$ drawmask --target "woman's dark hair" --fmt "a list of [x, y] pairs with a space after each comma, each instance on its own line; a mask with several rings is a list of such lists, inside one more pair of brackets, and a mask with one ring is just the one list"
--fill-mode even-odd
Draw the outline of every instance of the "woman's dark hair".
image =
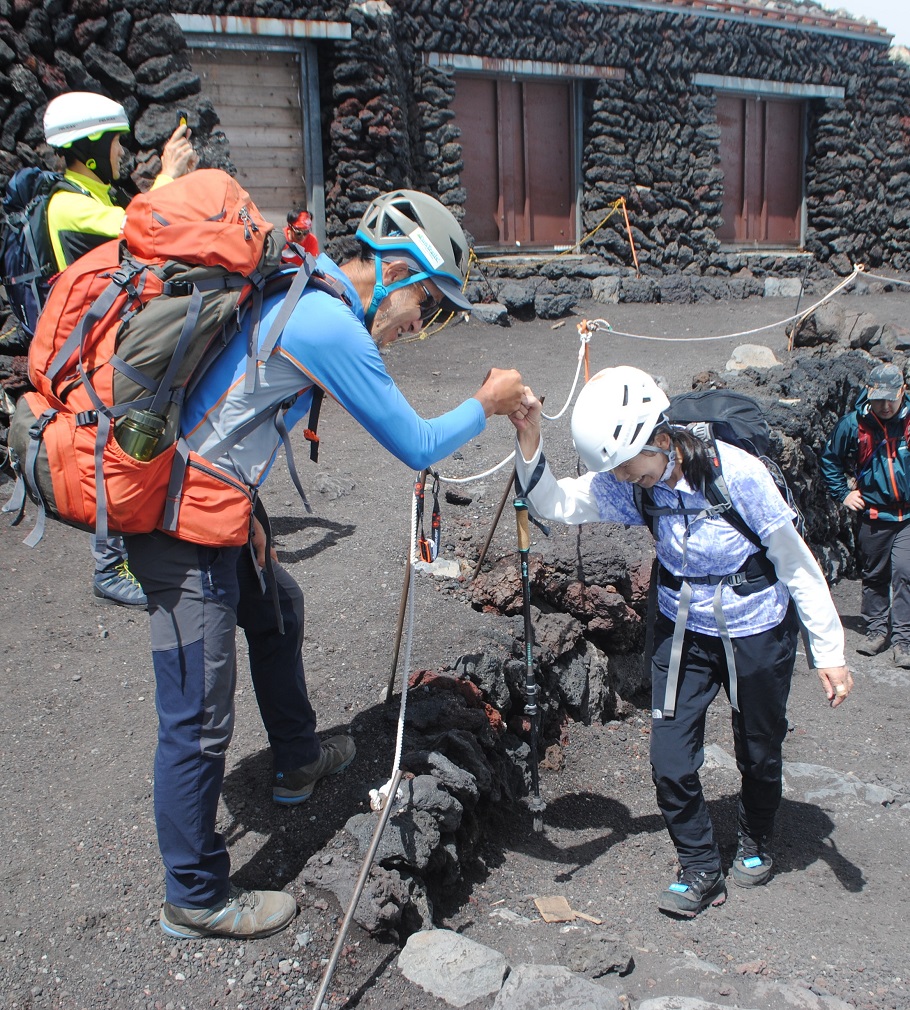
[[703, 440], [686, 429], [662, 423], [653, 432], [650, 441], [659, 433], [669, 434], [673, 447], [679, 450], [683, 475], [691, 488], [703, 491], [712, 474], [712, 464], [707, 445]]

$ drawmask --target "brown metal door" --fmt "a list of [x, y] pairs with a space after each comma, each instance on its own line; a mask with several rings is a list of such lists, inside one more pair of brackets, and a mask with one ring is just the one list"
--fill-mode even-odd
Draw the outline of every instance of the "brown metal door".
[[454, 108], [456, 125], [460, 126], [463, 157], [462, 182], [467, 192], [465, 226], [478, 243], [514, 246], [568, 244], [575, 242], [575, 207], [573, 147], [572, 83], [561, 81], [524, 81], [502, 78], [480, 78], [466, 75], [457, 77]]
[[744, 100], [738, 97], [721, 95], [717, 99], [716, 111], [717, 121], [720, 131], [720, 157], [724, 178], [724, 186], [722, 206], [723, 224], [716, 234], [722, 241], [735, 242], [745, 241], [746, 227], [744, 216], [745, 190], [744, 164], [745, 148], [745, 119]]
[[468, 194], [465, 210], [464, 225], [478, 243], [496, 243], [500, 241], [500, 207], [498, 179], [499, 167], [496, 81], [490, 78], [465, 76], [458, 79], [453, 108], [462, 133], [460, 140], [463, 155], [462, 184]]
[[801, 237], [803, 119], [803, 106], [800, 102], [764, 101], [766, 116], [765, 147], [766, 156], [765, 171], [765, 238], [769, 243], [783, 245], [798, 245]]
[[526, 208], [527, 236], [525, 240], [534, 244], [571, 244], [574, 240], [574, 201], [572, 158], [572, 114], [571, 87], [565, 84], [526, 82], [524, 88], [527, 194]]
[[800, 241], [803, 166], [802, 147], [803, 106], [800, 102], [769, 100], [750, 97], [719, 95], [717, 101], [717, 122], [721, 129], [720, 156], [724, 179], [723, 210], [724, 225], [717, 232], [721, 240], [743, 244], [798, 245]]

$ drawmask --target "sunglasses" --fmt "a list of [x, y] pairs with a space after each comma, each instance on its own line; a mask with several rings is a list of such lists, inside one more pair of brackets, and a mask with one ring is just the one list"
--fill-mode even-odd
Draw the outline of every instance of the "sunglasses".
[[423, 296], [419, 302], [420, 316], [422, 322], [428, 321], [439, 308], [441, 301], [433, 296], [422, 281], [414, 281], [413, 283], [421, 289]]

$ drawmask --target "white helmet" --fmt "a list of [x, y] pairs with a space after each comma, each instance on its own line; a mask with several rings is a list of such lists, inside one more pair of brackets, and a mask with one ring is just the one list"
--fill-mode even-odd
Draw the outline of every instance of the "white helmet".
[[105, 133], [126, 132], [130, 130], [129, 119], [123, 106], [104, 96], [90, 92], [69, 92], [54, 98], [46, 108], [43, 121], [46, 142], [53, 148], [65, 148], [82, 138], [97, 139]]
[[[667, 397], [648, 373], [630, 366], [617, 366], [604, 369], [593, 376], [579, 394], [572, 415], [571, 428], [574, 444], [582, 461], [590, 471], [609, 471], [631, 459], [644, 449], [650, 449], [649, 440], [670, 403]], [[663, 451], [653, 446], [655, 452]]]

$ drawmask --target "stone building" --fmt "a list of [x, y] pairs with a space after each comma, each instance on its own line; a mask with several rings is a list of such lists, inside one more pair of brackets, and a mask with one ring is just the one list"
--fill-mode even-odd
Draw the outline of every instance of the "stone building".
[[140, 186], [155, 173], [160, 146], [185, 108], [205, 163], [232, 168], [276, 222], [293, 206], [309, 204], [329, 252], [341, 253], [367, 201], [377, 192], [404, 185], [431, 191], [463, 218], [484, 260], [484, 285], [476, 284], [475, 297], [497, 295], [506, 277], [532, 278], [526, 294], [540, 314], [559, 315], [577, 298], [601, 293], [620, 275], [625, 298], [687, 300], [695, 289], [737, 296], [761, 292], [764, 275], [846, 274], [855, 262], [902, 271], [910, 269], [910, 71], [892, 55], [888, 34], [873, 22], [789, 0], [474, 0], [365, 0], [351, 5], [285, 0], [0, 0], [0, 184], [19, 166], [53, 160], [41, 141], [41, 113], [49, 97], [71, 88], [103, 91], [126, 104], [135, 122], [132, 174]]

